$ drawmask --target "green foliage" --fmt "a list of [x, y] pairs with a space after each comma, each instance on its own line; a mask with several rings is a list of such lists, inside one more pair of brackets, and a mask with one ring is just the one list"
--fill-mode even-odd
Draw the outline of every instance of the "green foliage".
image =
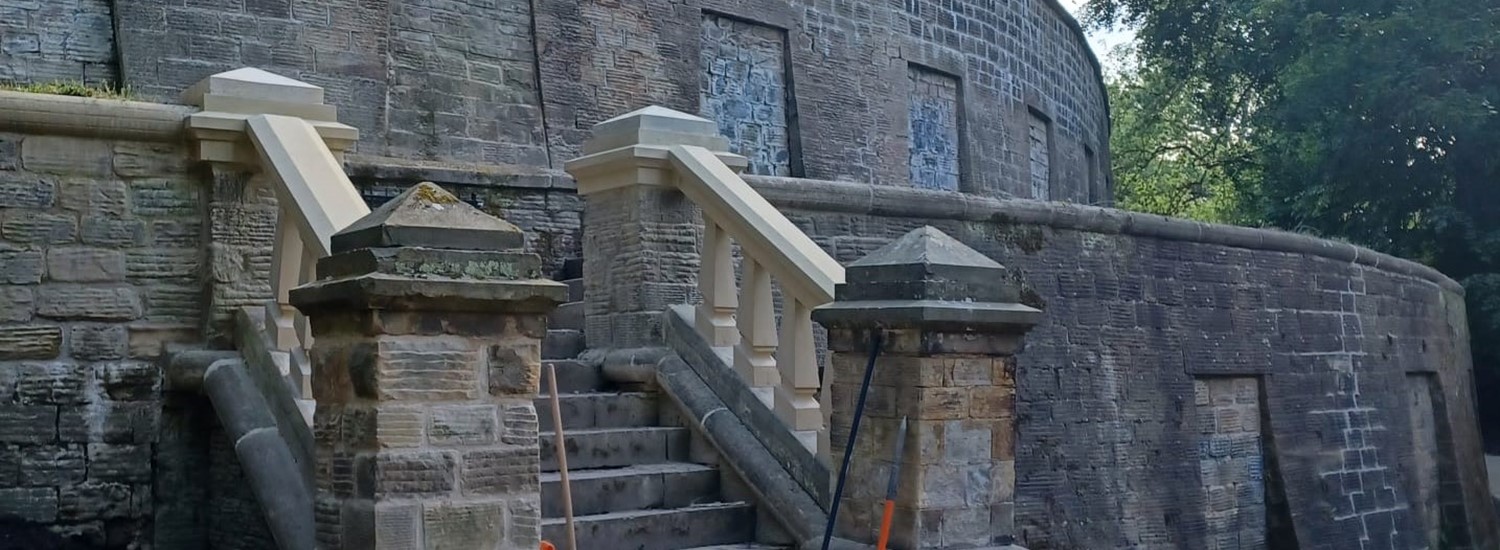
[[103, 99], [129, 99], [133, 97], [129, 87], [117, 88], [111, 83], [91, 85], [75, 81], [59, 81], [53, 82], [29, 84], [9, 83], [0, 82], [0, 91], [9, 91]]
[[[1442, 0], [1091, 0], [1087, 12], [1092, 25], [1132, 25], [1138, 32], [1137, 68], [1120, 77], [1113, 91], [1115, 169], [1122, 206], [1217, 221], [1271, 225], [1350, 241], [1431, 265], [1466, 285], [1476, 368], [1480, 374], [1500, 370], [1500, 104], [1500, 3]], [[1183, 144], [1196, 148], [1185, 160], [1155, 152]], [[1500, 402], [1488, 415], [1500, 429]], [[1500, 391], [1500, 376], [1478, 375], [1489, 381]]]

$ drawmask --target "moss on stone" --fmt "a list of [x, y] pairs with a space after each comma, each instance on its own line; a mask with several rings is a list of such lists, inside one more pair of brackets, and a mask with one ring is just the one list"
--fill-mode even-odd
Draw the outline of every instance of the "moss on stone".
[[129, 87], [115, 87], [112, 83], [88, 84], [76, 81], [55, 81], [42, 83], [12, 83], [0, 82], [0, 91], [6, 91], [103, 99], [130, 99], [134, 96]]

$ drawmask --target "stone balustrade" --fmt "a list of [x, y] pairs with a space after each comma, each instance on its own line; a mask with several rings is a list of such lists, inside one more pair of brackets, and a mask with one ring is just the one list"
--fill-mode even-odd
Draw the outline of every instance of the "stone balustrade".
[[[732, 353], [734, 369], [809, 450], [827, 458], [827, 415], [817, 398], [821, 391], [811, 310], [832, 301], [834, 285], [843, 282], [843, 268], [739, 177], [745, 158], [732, 154], [712, 121], [658, 107], [649, 107], [597, 124], [584, 156], [567, 164], [586, 200], [585, 297], [591, 318], [588, 332], [590, 347], [627, 348], [644, 346], [660, 340], [659, 317], [666, 308], [701, 296], [693, 324], [712, 345]], [[739, 285], [735, 276], [735, 244], [741, 253]], [[781, 289], [779, 324], [773, 282]], [[696, 211], [701, 212], [701, 241], [698, 235]]]

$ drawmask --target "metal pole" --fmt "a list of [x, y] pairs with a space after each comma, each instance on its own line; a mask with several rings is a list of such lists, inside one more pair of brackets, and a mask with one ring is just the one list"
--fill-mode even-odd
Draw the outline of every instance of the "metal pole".
[[882, 343], [882, 333], [877, 330], [870, 331], [871, 349], [852, 423], [840, 469], [827, 523], [825, 529], [825, 536], [822, 546], [822, 550], [829, 549], [850, 462], [861, 420], [874, 368]]

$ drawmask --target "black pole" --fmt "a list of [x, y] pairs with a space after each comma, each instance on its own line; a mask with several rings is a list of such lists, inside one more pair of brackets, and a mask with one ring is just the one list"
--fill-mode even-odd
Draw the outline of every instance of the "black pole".
[[847, 441], [845, 452], [841, 465], [826, 527], [822, 550], [828, 550], [831, 542], [832, 535], [839, 509], [842, 494], [844, 489], [847, 473], [860, 424], [868, 391], [872, 378], [873, 371], [882, 343], [882, 336], [880, 330], [872, 330], [870, 334], [871, 342], [871, 349], [859, 396]]

